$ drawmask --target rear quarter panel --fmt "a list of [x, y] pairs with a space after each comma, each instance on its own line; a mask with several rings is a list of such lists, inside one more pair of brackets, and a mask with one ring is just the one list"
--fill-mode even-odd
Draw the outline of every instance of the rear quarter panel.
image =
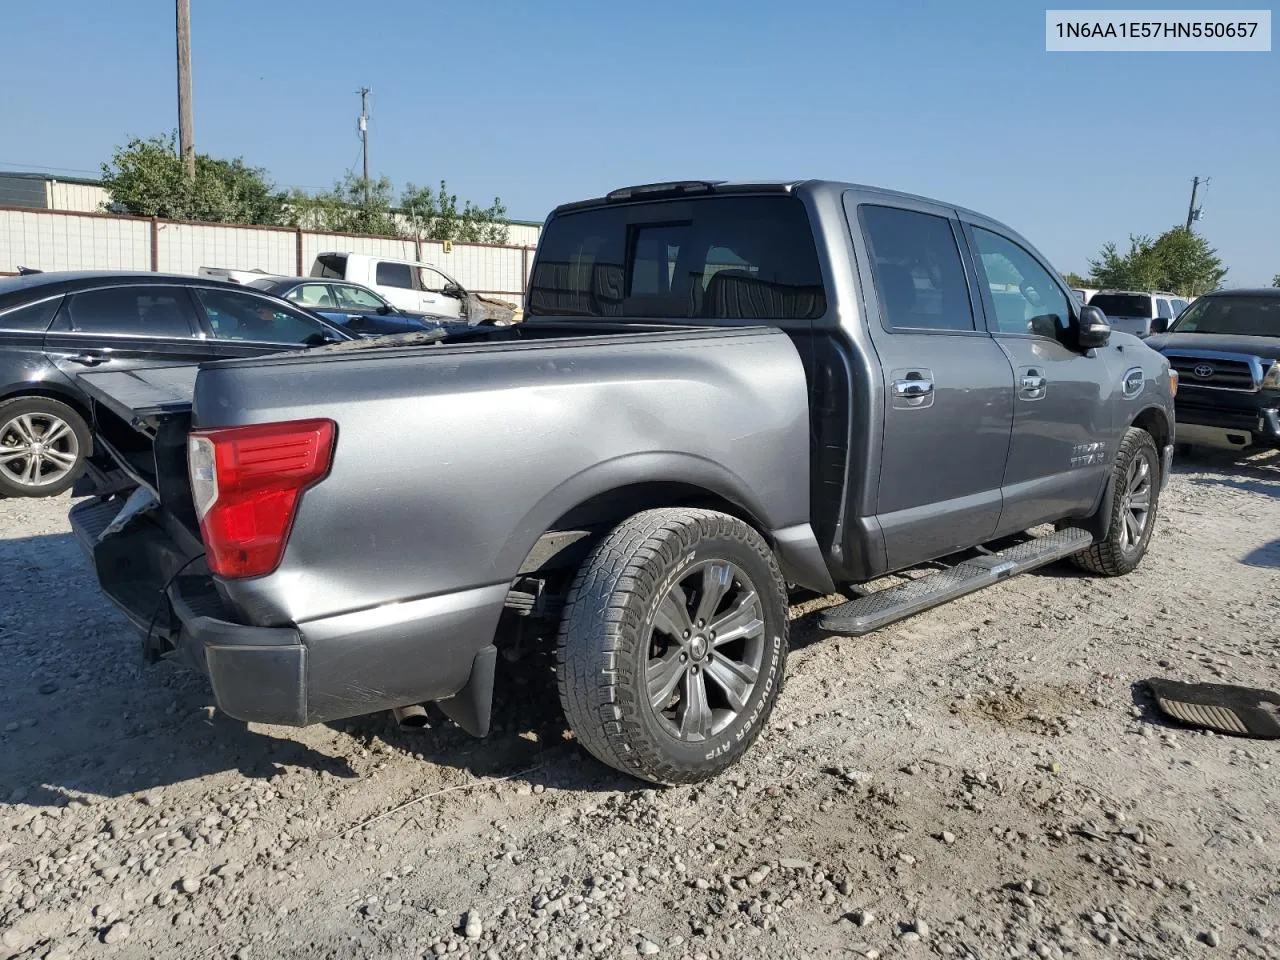
[[758, 329], [433, 349], [373, 351], [363, 355], [206, 367], [198, 377], [194, 413], [198, 427], [328, 416], [339, 424], [331, 474], [302, 497], [282, 566], [270, 576], [227, 585], [228, 594], [260, 622], [295, 622], [511, 581], [534, 543], [561, 515], [591, 497], [631, 483], [664, 480], [697, 484], [736, 502], [771, 530], [808, 521], [808, 412], [804, 371], [788, 336]]

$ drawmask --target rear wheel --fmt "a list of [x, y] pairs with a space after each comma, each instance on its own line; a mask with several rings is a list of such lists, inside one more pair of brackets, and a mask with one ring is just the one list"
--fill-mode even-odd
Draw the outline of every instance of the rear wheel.
[[1077, 565], [1091, 572], [1106, 576], [1117, 576], [1129, 573], [1139, 565], [1148, 547], [1156, 518], [1161, 481], [1160, 458], [1154, 441], [1150, 434], [1138, 428], [1129, 428], [1121, 441], [1112, 479], [1114, 493], [1107, 537], [1072, 557]]
[[772, 711], [784, 674], [788, 631], [786, 588], [772, 551], [755, 529], [732, 517], [708, 510], [662, 509], [642, 512], [624, 522], [600, 543], [580, 569], [568, 597], [559, 635], [557, 663], [561, 700], [574, 734], [594, 756], [620, 770], [657, 783], [690, 783], [709, 778], [734, 763], [756, 739]]
[[45, 497], [60, 494], [72, 486], [83, 470], [91, 445], [91, 437], [85, 421], [73, 408], [62, 402], [44, 397], [23, 397], [0, 403], [0, 495], [11, 497]]

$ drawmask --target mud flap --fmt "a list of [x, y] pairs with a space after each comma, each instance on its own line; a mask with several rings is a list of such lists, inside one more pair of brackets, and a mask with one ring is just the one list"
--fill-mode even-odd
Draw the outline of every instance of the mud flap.
[[436, 702], [441, 711], [465, 731], [478, 738], [486, 737], [490, 729], [493, 690], [497, 653], [496, 646], [490, 644], [480, 649], [474, 658], [469, 679], [466, 685], [455, 696]]

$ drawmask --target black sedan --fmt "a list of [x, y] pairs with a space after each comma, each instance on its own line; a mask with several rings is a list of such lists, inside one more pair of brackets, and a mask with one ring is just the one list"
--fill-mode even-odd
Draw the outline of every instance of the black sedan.
[[195, 277], [149, 273], [47, 272], [0, 279], [0, 497], [48, 497], [69, 489], [83, 469], [91, 450], [88, 403], [76, 380], [78, 373], [254, 356], [356, 339], [343, 328], [280, 299], [242, 285]]
[[444, 319], [427, 314], [405, 311], [396, 307], [369, 288], [350, 282], [308, 277], [268, 278], [252, 281], [248, 285], [297, 304], [360, 337], [371, 337], [419, 331], [440, 326], [466, 326], [455, 320], [451, 324]]

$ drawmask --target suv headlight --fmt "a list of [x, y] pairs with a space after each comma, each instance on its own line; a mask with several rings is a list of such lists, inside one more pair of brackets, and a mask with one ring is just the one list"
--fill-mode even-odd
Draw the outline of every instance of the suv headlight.
[[1270, 367], [1265, 374], [1261, 385], [1263, 389], [1276, 390], [1280, 390], [1280, 360], [1272, 363]]

